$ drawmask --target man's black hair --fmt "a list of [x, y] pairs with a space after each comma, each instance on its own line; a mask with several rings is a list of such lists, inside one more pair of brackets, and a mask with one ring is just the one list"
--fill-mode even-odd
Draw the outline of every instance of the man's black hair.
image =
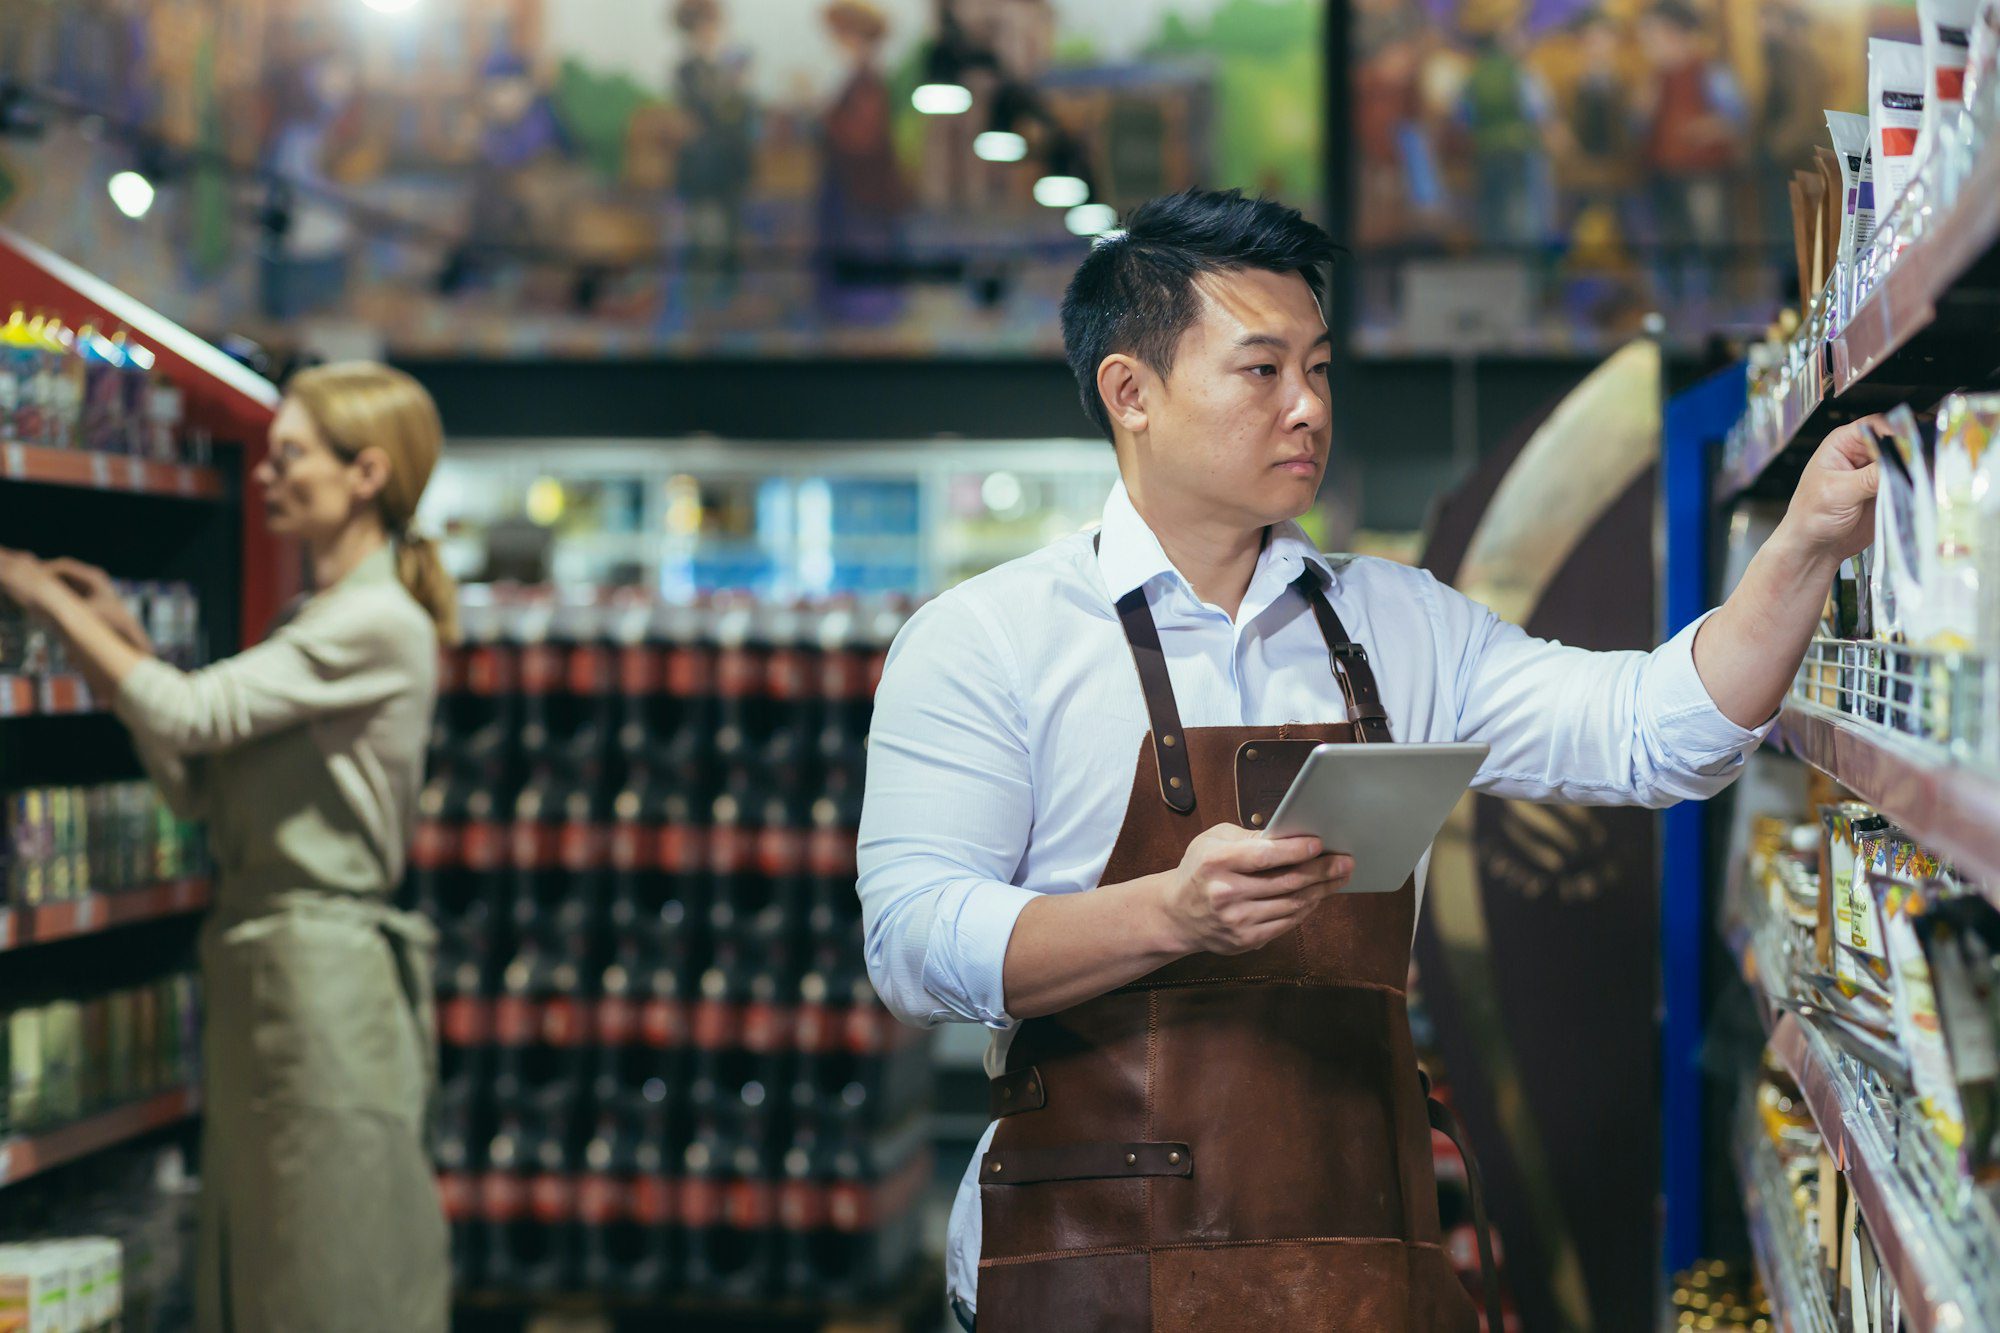
[[1205, 274], [1246, 270], [1300, 274], [1319, 302], [1325, 293], [1322, 266], [1342, 251], [1321, 228], [1298, 211], [1267, 199], [1247, 199], [1238, 189], [1223, 192], [1192, 189], [1146, 202], [1130, 213], [1122, 231], [1100, 240], [1069, 281], [1061, 312], [1064, 346], [1086, 412], [1108, 439], [1114, 439], [1110, 419], [1096, 384], [1097, 369], [1107, 355], [1131, 354], [1162, 376], [1170, 374], [1179, 340], [1199, 316], [1195, 281]]

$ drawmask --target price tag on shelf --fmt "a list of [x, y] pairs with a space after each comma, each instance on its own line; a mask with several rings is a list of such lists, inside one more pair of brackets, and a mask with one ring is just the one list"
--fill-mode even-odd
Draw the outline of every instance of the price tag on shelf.
[[0, 717], [11, 717], [25, 711], [20, 700], [26, 684], [20, 677], [0, 677]]
[[192, 468], [181, 464], [173, 464], [172, 468], [179, 494], [184, 497], [193, 496], [196, 492], [196, 476]]
[[14, 1145], [10, 1143], [0, 1144], [0, 1185], [12, 1181], [14, 1165]]
[[147, 490], [149, 482], [147, 467], [143, 460], [134, 458], [127, 460], [127, 483], [130, 489], [136, 492]]
[[111, 483], [111, 475], [110, 460], [101, 453], [93, 453], [91, 457], [92, 483], [101, 488], [108, 488]]
[[102, 900], [95, 895], [86, 895], [77, 901], [75, 916], [75, 928], [78, 933], [85, 933], [98, 929], [104, 914]]
[[25, 449], [20, 443], [10, 443], [5, 446], [4, 462], [7, 475], [16, 478], [20, 478], [26, 475], [27, 469]]

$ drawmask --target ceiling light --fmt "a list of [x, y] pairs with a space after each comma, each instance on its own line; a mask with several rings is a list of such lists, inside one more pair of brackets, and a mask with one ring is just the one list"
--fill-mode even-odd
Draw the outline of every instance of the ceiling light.
[[136, 220], [144, 217], [152, 207], [156, 192], [153, 183], [137, 171], [125, 170], [112, 175], [107, 184], [108, 191], [116, 207], [127, 217]]
[[1116, 210], [1106, 203], [1086, 203], [1069, 209], [1064, 219], [1069, 231], [1078, 236], [1096, 236], [1115, 227], [1118, 220]]
[[974, 141], [973, 148], [976, 155], [984, 161], [1000, 163], [1011, 163], [1020, 161], [1027, 155], [1028, 145], [1026, 139], [1018, 133], [1009, 131], [989, 130], [978, 135]]
[[912, 94], [912, 106], [924, 115], [945, 116], [962, 114], [972, 108], [973, 96], [969, 88], [957, 83], [928, 83], [917, 86]]
[[1081, 177], [1063, 174], [1049, 174], [1035, 181], [1033, 192], [1036, 202], [1046, 207], [1061, 209], [1072, 209], [1088, 202], [1090, 195], [1089, 185]]

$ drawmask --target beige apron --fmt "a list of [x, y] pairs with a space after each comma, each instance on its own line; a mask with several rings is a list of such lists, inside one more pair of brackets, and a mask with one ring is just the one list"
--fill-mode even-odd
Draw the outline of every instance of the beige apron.
[[301, 726], [209, 760], [210, 832], [218, 863], [217, 904], [200, 942], [204, 982], [204, 1171], [196, 1296], [197, 1333], [444, 1333], [450, 1319], [447, 1237], [426, 1144], [427, 1113], [436, 1075], [432, 975], [436, 936], [428, 922], [392, 908], [378, 858], [335, 786], [308, 730]]

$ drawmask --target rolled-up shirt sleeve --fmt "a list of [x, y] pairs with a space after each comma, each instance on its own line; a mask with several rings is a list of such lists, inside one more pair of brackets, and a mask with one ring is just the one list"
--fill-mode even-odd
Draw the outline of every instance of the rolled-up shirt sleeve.
[[1011, 656], [970, 598], [948, 594], [914, 615], [892, 647], [876, 699], [869, 743], [864, 807], [859, 837], [859, 882], [869, 975], [886, 1006], [905, 1022], [927, 1026], [950, 1020], [1006, 1027], [1003, 976], [1006, 951], [1016, 919], [1035, 893], [1012, 883], [1026, 850], [1035, 815], [1025, 721]]
[[1440, 679], [1454, 688], [1459, 740], [1485, 742], [1493, 748], [1474, 785], [1492, 795], [1583, 804], [1630, 804], [1657, 808], [1713, 795], [1732, 782], [1772, 724], [1746, 730], [1722, 715], [1697, 673], [1692, 648], [1704, 616], [1653, 651], [1594, 652], [1531, 636], [1460, 593], [1426, 579], [1445, 659]]
[[408, 685], [407, 648], [396, 643], [394, 625], [368, 617], [366, 604], [346, 608], [337, 603], [309, 607], [259, 645], [198, 671], [186, 672], [153, 658], [134, 666], [119, 684], [113, 710], [134, 734], [142, 753], [182, 757], [215, 754], [327, 714], [381, 702]]

